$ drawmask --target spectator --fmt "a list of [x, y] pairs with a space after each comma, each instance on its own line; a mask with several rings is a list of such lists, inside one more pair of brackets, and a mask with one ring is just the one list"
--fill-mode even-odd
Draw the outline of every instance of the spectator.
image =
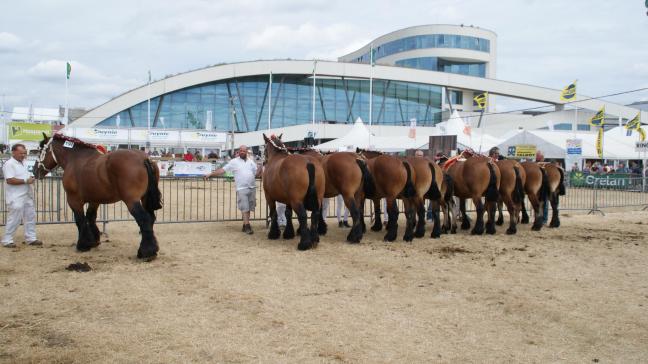
[[536, 162], [544, 162], [544, 155], [539, 149], [536, 153]]
[[198, 161], [202, 161], [202, 159], [203, 159], [201, 154], [200, 151], [197, 150], [195, 153], [195, 160]]
[[[543, 224], [546, 224], [548, 221], [548, 206], [549, 202], [547, 198], [545, 201], [541, 201], [543, 204]], [[544, 162], [544, 154], [539, 150], [537, 150], [536, 155], [536, 162]]]
[[210, 159], [217, 159], [218, 157], [218, 156], [213, 150], [211, 151], [210, 152], [207, 157]]
[[256, 204], [256, 177], [258, 169], [256, 164], [248, 155], [247, 146], [241, 145], [239, 149], [238, 157], [231, 160], [223, 167], [216, 170], [204, 176], [205, 181], [211, 177], [219, 176], [229, 171], [233, 174], [237, 192], [237, 204], [239, 209], [242, 213], [243, 219], [243, 227], [242, 231], [247, 234], [254, 234], [250, 224], [250, 212], [255, 210]]
[[576, 163], [575, 161], [571, 169], [571, 172], [579, 172], [579, 169], [577, 161]]
[[2, 245], [5, 247], [15, 247], [13, 240], [13, 235], [22, 221], [24, 225], [25, 240], [28, 245], [37, 246], [43, 245], [41, 241], [37, 239], [35, 227], [36, 219], [35, 208], [33, 198], [33, 191], [31, 186], [35, 180], [29, 173], [25, 160], [27, 153], [25, 146], [22, 144], [14, 144], [11, 149], [12, 157], [6, 162], [2, 168], [5, 181], [5, 199], [8, 211], [5, 229], [5, 233], [2, 239]]
[[641, 168], [638, 163], [634, 162], [631, 162], [631, 171], [632, 173], [637, 175], [641, 175]]
[[624, 163], [619, 163], [618, 166], [617, 170], [616, 168], [616, 173], [628, 174], [630, 173], [630, 169], [626, 168]]
[[184, 154], [183, 159], [184, 161], [191, 162], [195, 159], [193, 154], [189, 151], [188, 151]]
[[415, 153], [415, 157], [424, 157], [424, 152], [421, 150], [416, 150]]
[[591, 170], [591, 162], [587, 161], [585, 164], [584, 168], [583, 166], [583, 173], [586, 174], [590, 174]]
[[501, 155], [498, 147], [493, 147], [490, 149], [488, 154], [491, 159], [495, 161], [499, 160], [503, 160], [505, 158], [502, 156]]

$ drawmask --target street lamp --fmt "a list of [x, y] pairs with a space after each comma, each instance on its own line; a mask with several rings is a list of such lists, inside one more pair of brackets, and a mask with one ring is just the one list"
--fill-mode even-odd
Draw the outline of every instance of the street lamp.
[[234, 102], [236, 98], [236, 96], [231, 96], [229, 97], [230, 105], [230, 133], [231, 155], [234, 155], [234, 131], [235, 127], [236, 111], [234, 106]]

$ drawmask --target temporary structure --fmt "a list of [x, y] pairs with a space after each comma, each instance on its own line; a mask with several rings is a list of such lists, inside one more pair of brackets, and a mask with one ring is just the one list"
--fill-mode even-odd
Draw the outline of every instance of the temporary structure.
[[346, 135], [328, 142], [314, 146], [314, 148], [323, 151], [337, 151], [343, 149], [352, 149], [359, 148], [375, 150], [386, 152], [397, 152], [416, 148], [424, 142], [427, 136], [422, 136], [419, 138], [412, 138], [405, 136], [399, 136], [389, 137], [372, 135], [360, 118], [357, 118], [352, 128]]

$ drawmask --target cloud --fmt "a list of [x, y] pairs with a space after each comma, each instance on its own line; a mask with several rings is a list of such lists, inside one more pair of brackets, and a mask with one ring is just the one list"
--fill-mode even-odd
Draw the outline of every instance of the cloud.
[[318, 26], [311, 23], [303, 23], [293, 27], [286, 25], [279, 25], [269, 26], [263, 29], [259, 32], [252, 33], [249, 37], [246, 45], [248, 49], [255, 50], [277, 50], [295, 48], [300, 48], [311, 49], [314, 47], [338, 47], [342, 44], [347, 44], [358, 32], [355, 26], [348, 24], [333, 24], [326, 26]]
[[23, 43], [21, 39], [17, 36], [11, 33], [5, 32], [0, 32], [0, 52], [6, 52], [15, 51], [19, 49]]

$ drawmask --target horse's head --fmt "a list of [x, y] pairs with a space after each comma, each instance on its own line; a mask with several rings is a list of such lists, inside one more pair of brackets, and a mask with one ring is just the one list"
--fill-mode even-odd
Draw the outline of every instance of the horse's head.
[[281, 134], [279, 138], [273, 134], [269, 137], [263, 134], [265, 145], [265, 162], [268, 162], [271, 157], [276, 154], [281, 153], [285, 154], [289, 154], [288, 150], [284, 143], [280, 140]]
[[39, 147], [39, 158], [34, 167], [34, 175], [36, 179], [41, 179], [45, 177], [51, 170], [55, 168], [58, 164], [56, 157], [55, 158], [52, 142], [53, 144], [54, 138], [52, 137], [48, 137], [44, 132], [43, 135], [44, 139], [40, 142]]

